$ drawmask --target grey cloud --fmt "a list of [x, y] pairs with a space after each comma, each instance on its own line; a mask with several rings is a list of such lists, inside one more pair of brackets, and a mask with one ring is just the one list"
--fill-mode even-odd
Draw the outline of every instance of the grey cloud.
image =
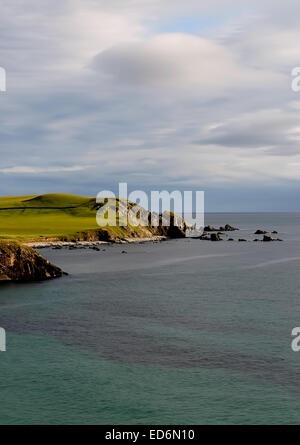
[[97, 71], [108, 75], [118, 84], [126, 84], [138, 86], [161, 86], [187, 90], [192, 90], [193, 95], [206, 93], [215, 96], [230, 89], [268, 88], [282, 85], [283, 80], [280, 74], [264, 69], [250, 67], [242, 63], [239, 59], [239, 54], [222, 45], [210, 40], [191, 35], [179, 33], [170, 33], [156, 36], [150, 39], [141, 42], [115, 46], [99, 54], [94, 60], [91, 66]]
[[195, 141], [195, 143], [208, 144], [212, 144], [229, 147], [250, 148], [266, 148], [265, 152], [269, 154], [292, 155], [300, 153], [297, 140], [293, 140], [293, 128], [299, 126], [299, 116], [290, 112], [276, 109], [266, 109], [251, 114], [246, 113], [218, 125], [218, 124], [207, 130], [207, 135], [200, 140]]

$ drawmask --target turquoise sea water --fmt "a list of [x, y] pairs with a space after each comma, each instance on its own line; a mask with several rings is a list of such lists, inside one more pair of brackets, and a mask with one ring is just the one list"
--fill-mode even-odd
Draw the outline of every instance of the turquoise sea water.
[[146, 244], [104, 246], [105, 251], [79, 250], [73, 251], [44, 249], [42, 254], [71, 274], [67, 277], [47, 282], [15, 285], [0, 285], [0, 325], [7, 331], [7, 351], [0, 353], [0, 424], [281, 424], [300, 424], [300, 354], [291, 350], [291, 330], [300, 324], [300, 214], [212, 214], [206, 216], [206, 222], [215, 225], [234, 224], [241, 228], [233, 237], [252, 239], [255, 229], [277, 230], [284, 243], [213, 243], [190, 239]]

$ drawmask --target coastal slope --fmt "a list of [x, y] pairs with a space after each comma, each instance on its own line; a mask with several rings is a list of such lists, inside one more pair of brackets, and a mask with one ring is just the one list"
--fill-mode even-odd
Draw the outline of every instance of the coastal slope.
[[15, 282], [38, 281], [61, 277], [65, 273], [60, 269], [52, 264], [32, 248], [28, 246], [26, 246], [14, 241], [0, 241], [0, 281], [13, 281]]
[[133, 208], [134, 204], [130, 202], [117, 198], [113, 200], [108, 199], [108, 205], [111, 209], [117, 206], [118, 218], [116, 225], [109, 224], [104, 227], [99, 227], [96, 220], [97, 213], [102, 205], [97, 203], [95, 198], [83, 197], [74, 195], [58, 194], [49, 194], [45, 195], [38, 195], [15, 197], [6, 197], [0, 198], [0, 239], [17, 240], [24, 242], [71, 241], [116, 241], [162, 237], [178, 238], [185, 237], [186, 225], [182, 218], [170, 213], [170, 222], [166, 224], [167, 214], [155, 215], [159, 223], [155, 226], [151, 225], [153, 214], [139, 206], [140, 212], [146, 218], [146, 225], [142, 226], [129, 223], [124, 226], [119, 225], [119, 219], [125, 216]]

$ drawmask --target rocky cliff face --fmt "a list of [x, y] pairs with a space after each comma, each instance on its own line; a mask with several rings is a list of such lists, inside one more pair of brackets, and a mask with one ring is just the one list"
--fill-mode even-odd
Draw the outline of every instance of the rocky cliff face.
[[45, 280], [60, 277], [65, 273], [60, 269], [52, 264], [38, 253], [32, 248], [13, 241], [0, 241], [0, 281], [20, 281], [20, 282]]
[[[59, 241], [70, 241], [74, 242], [87, 241], [95, 241], [118, 242], [123, 240], [127, 240], [139, 238], [151, 238], [155, 239], [156, 237], [175, 238], [185, 238], [187, 229], [192, 229], [192, 226], [187, 224], [183, 218], [173, 213], [164, 212], [163, 214], [156, 214], [148, 211], [139, 206], [135, 206], [139, 209], [139, 217], [143, 222], [142, 226], [138, 220], [133, 219], [125, 226], [118, 225], [114, 227], [112, 226], [80, 232], [67, 236], [61, 237]], [[118, 209], [118, 216], [122, 217], [126, 216], [127, 208], [124, 203], [124, 209], [120, 204], [120, 209]], [[45, 239], [44, 241], [56, 241], [53, 239]]]

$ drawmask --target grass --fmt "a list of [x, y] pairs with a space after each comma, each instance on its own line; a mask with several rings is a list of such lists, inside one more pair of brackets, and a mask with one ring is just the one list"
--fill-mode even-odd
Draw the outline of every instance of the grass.
[[[0, 254], [4, 252], [8, 254], [9, 254], [16, 251], [16, 249], [20, 247], [22, 245], [17, 241], [5, 241], [0, 239]], [[24, 249], [30, 251], [31, 248], [27, 246], [22, 246]]]
[[[0, 239], [10, 240], [31, 241], [35, 241], [47, 238], [56, 239], [68, 238], [74, 236], [79, 232], [84, 232], [94, 230], [99, 230], [96, 220], [97, 207], [95, 198], [82, 197], [73, 195], [59, 194], [49, 194], [45, 195], [39, 195], [12, 197], [0, 197]], [[126, 229], [119, 227], [109, 227], [107, 230], [112, 234], [116, 236], [126, 236]]]

